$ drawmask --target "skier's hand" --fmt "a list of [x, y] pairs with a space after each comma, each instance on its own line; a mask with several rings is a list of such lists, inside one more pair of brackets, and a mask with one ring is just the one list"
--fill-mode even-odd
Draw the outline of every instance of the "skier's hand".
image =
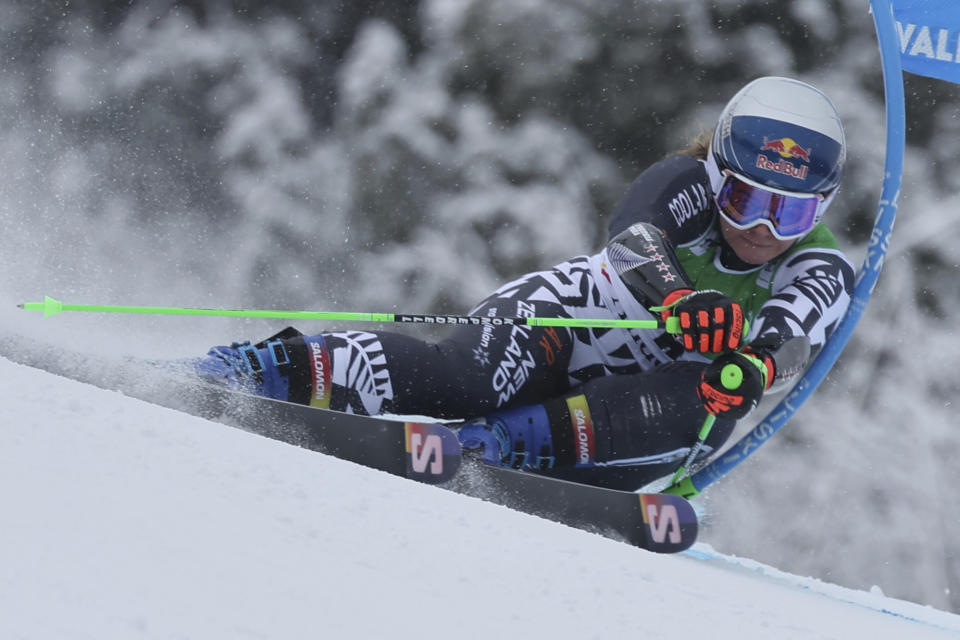
[[697, 391], [701, 401], [708, 412], [718, 417], [737, 420], [746, 416], [758, 405], [764, 391], [773, 377], [772, 364], [755, 356], [733, 351], [721, 355], [711, 362], [703, 372]]
[[735, 301], [719, 291], [713, 290], [690, 291], [681, 289], [673, 292], [666, 299], [661, 307], [664, 321], [672, 316], [678, 318], [683, 345], [686, 350], [707, 354], [719, 354], [725, 351], [738, 349], [743, 342], [745, 322], [741, 306]]

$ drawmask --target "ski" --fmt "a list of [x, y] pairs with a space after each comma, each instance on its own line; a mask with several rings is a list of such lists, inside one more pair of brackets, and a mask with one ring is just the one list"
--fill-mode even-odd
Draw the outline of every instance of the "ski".
[[228, 390], [199, 381], [177, 366], [126, 358], [107, 358], [71, 353], [69, 349], [40, 344], [23, 337], [0, 337], [0, 354], [13, 361], [160, 405], [375, 469], [478, 498], [659, 553], [675, 553], [688, 548], [696, 541], [698, 526], [694, 508], [680, 496], [609, 489], [463, 459], [458, 438], [453, 430], [441, 423], [353, 415]]
[[245, 430], [389, 473], [429, 484], [445, 483], [456, 477], [462, 461], [460, 443], [455, 433], [440, 423], [406, 421], [354, 415], [242, 393], [209, 387], [205, 391], [210, 394], [205, 404], [208, 408], [216, 405], [221, 413], [217, 420]]
[[641, 493], [611, 489], [505, 468], [479, 464], [480, 468], [476, 473], [488, 481], [482, 489], [469, 489], [460, 491], [510, 508], [618, 540], [657, 553], [676, 553], [689, 548], [697, 540], [698, 522], [693, 506], [680, 496], [657, 493]]
[[604, 488], [507, 468], [490, 466], [473, 459], [461, 465], [459, 440], [451, 429], [440, 423], [423, 423], [342, 413], [245, 394], [220, 391], [233, 397], [224, 412], [245, 429], [370, 467], [497, 503], [512, 509], [623, 541], [635, 546], [659, 553], [675, 553], [689, 548], [697, 538], [698, 524], [693, 507], [682, 497], [668, 494], [631, 492]]

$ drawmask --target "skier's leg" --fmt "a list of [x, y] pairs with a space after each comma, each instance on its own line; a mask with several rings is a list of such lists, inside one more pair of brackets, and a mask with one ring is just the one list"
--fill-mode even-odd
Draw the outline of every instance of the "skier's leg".
[[204, 357], [194, 360], [192, 364], [197, 374], [204, 380], [225, 386], [229, 389], [254, 393], [276, 399], [289, 400], [289, 375], [284, 375], [283, 370], [291, 363], [290, 352], [293, 341], [302, 339], [302, 334], [291, 326], [259, 343], [252, 345], [250, 341], [235, 342], [228, 346], [213, 346]]
[[[468, 418], [504, 407], [528, 404], [564, 393], [569, 387], [568, 365], [574, 348], [573, 332], [569, 329], [492, 323], [457, 325], [447, 340], [434, 344], [394, 333], [353, 331], [306, 336], [291, 330], [255, 345], [247, 343], [213, 348], [197, 367], [204, 378], [270, 397], [343, 411], [367, 414], [392, 413], [425, 415], [443, 418]], [[560, 265], [554, 270], [529, 274], [500, 288], [470, 313], [484, 317], [571, 317], [571, 307], [594, 298], [589, 271], [583, 259]]]
[[281, 400], [352, 413], [371, 415], [390, 412], [401, 412], [413, 406], [422, 411], [424, 407], [413, 401], [398, 404], [393, 385], [398, 382], [404, 390], [409, 390], [408, 379], [419, 377], [424, 386], [435, 383], [434, 367], [443, 368], [444, 358], [434, 345], [397, 334], [359, 331], [335, 332], [307, 336], [293, 329], [287, 329], [279, 334], [257, 344], [246, 342], [212, 348], [205, 357], [196, 362], [195, 368], [204, 379], [233, 388]]
[[[278, 399], [352, 413], [372, 415], [384, 413], [415, 414], [446, 418], [464, 418], [479, 415], [508, 403], [526, 403], [560, 394], [567, 389], [566, 363], [570, 349], [570, 335], [561, 329], [503, 325], [474, 325], [458, 328], [449, 339], [434, 344], [390, 332], [341, 332], [307, 336], [289, 329], [260, 343], [236, 343], [211, 349], [195, 366], [203, 378], [232, 388]], [[559, 311], [540, 304], [545, 314]]]
[[[511, 466], [522, 466], [580, 482], [633, 489], [674, 471], [693, 445], [706, 414], [697, 397], [696, 388], [704, 364], [678, 361], [641, 374], [595, 378], [572, 393], [536, 405], [492, 413], [461, 428], [459, 434], [465, 449], [480, 449], [485, 460]], [[732, 433], [734, 421], [717, 420], [703, 449], [703, 456], [719, 447]]]

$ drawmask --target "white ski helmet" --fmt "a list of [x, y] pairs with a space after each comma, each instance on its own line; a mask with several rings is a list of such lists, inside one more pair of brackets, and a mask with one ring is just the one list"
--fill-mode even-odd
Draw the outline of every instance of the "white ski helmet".
[[706, 167], [717, 203], [726, 220], [741, 230], [763, 223], [780, 239], [797, 238], [810, 231], [822, 217], [841, 181], [846, 153], [844, 133], [838, 112], [828, 97], [817, 89], [801, 81], [780, 77], [762, 77], [747, 84], [730, 100], [721, 113], [706, 159]]

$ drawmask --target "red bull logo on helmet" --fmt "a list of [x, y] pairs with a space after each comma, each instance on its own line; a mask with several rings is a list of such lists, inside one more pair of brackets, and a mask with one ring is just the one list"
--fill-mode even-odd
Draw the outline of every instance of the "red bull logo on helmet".
[[756, 162], [757, 168], [782, 174], [802, 180], [806, 180], [808, 173], [808, 166], [804, 164], [794, 164], [788, 160], [796, 159], [809, 164], [812, 148], [805, 148], [789, 137], [771, 140], [764, 136], [763, 143], [759, 151], [772, 151], [779, 155], [781, 159], [774, 161], [762, 153], [758, 154]]

